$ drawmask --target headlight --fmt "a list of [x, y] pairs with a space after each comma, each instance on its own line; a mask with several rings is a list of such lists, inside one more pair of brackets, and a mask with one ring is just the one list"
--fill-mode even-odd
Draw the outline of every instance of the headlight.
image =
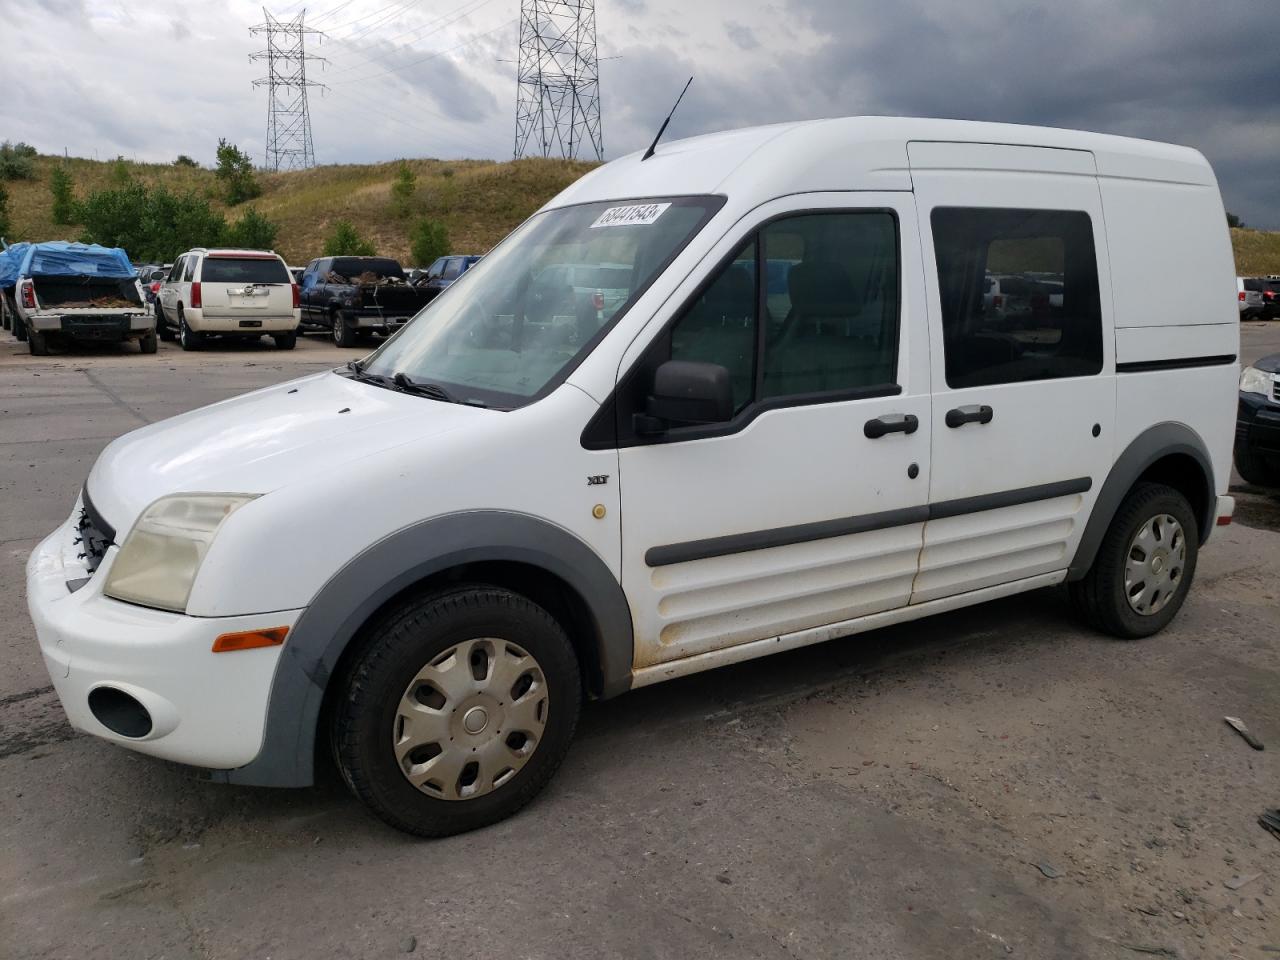
[[1273, 388], [1273, 374], [1265, 372], [1255, 367], [1247, 367], [1242, 372], [1239, 388], [1241, 392], [1255, 393], [1270, 396]]
[[147, 508], [129, 533], [111, 568], [104, 589], [106, 594], [117, 599], [176, 612], [184, 612], [191, 589], [202, 562], [222, 521], [258, 495], [181, 495], [162, 498]]

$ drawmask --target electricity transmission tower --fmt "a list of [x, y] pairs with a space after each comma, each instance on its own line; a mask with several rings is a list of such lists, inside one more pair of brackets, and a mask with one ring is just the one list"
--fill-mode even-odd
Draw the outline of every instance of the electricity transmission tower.
[[279, 20], [264, 8], [265, 22], [250, 28], [251, 35], [266, 35], [266, 49], [249, 55], [251, 60], [266, 60], [269, 74], [252, 82], [254, 87], [266, 86], [268, 90], [268, 113], [265, 158], [265, 168], [274, 171], [307, 168], [315, 165], [308, 104], [308, 88], [325, 86], [306, 78], [306, 62], [324, 60], [305, 51], [305, 40], [308, 35], [324, 36], [321, 32], [304, 26], [305, 8], [290, 20]]
[[514, 156], [537, 155], [576, 159], [587, 151], [598, 159], [603, 159], [595, 11], [595, 0], [521, 0]]

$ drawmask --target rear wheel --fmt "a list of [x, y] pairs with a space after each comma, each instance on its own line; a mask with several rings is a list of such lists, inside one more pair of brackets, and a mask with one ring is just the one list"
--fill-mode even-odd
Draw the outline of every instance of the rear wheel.
[[194, 351], [202, 349], [204, 343], [204, 339], [201, 333], [191, 330], [186, 321], [183, 309], [179, 305], [178, 312], [178, 340], [181, 347], [184, 351]]
[[332, 339], [336, 346], [343, 347], [356, 346], [356, 339], [355, 330], [346, 323], [340, 311], [334, 311], [331, 316], [332, 326]]
[[12, 313], [13, 332], [18, 342], [24, 342], [28, 340], [28, 332], [25, 322], [21, 316], [16, 311]]
[[1280, 464], [1276, 460], [1267, 458], [1237, 446], [1234, 452], [1234, 463], [1242, 478], [1251, 484], [1271, 487], [1280, 486]]
[[42, 332], [32, 329], [27, 331], [27, 338], [30, 354], [34, 356], [45, 356], [49, 355], [49, 348], [47, 335]]
[[338, 765], [353, 792], [386, 822], [400, 830], [424, 836], [446, 836], [488, 825], [511, 815], [528, 803], [550, 780], [568, 750], [578, 718], [582, 693], [577, 659], [563, 628], [546, 611], [518, 593], [478, 584], [425, 595], [405, 603], [382, 620], [343, 679], [342, 695], [333, 712], [333, 746]]
[[156, 332], [152, 331], [139, 339], [139, 346], [141, 354], [155, 354], [158, 350], [158, 341]]
[[1090, 570], [1081, 580], [1069, 585], [1069, 594], [1077, 610], [1094, 628], [1121, 638], [1147, 637], [1163, 629], [1178, 613], [1193, 580], [1198, 556], [1199, 534], [1195, 515], [1184, 495], [1165, 484], [1145, 483], [1137, 485], [1123, 502], [1104, 537]]
[[291, 350], [295, 348], [297, 340], [297, 332], [291, 332], [279, 334], [273, 334], [272, 338], [277, 348], [283, 350]]

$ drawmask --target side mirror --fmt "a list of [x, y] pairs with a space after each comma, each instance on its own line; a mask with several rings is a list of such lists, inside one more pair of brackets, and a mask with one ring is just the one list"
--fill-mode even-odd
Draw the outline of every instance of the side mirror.
[[660, 365], [655, 372], [653, 390], [646, 403], [646, 412], [636, 417], [636, 432], [649, 435], [661, 433], [670, 425], [723, 423], [731, 419], [734, 411], [732, 387], [728, 370], [722, 365], [703, 362], [669, 360]]

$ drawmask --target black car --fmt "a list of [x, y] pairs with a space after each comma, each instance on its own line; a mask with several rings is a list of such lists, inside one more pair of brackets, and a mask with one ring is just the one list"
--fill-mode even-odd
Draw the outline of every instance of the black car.
[[1267, 356], [1245, 369], [1241, 377], [1234, 454], [1236, 468], [1246, 481], [1257, 485], [1280, 487], [1280, 353]]
[[1269, 276], [1261, 279], [1263, 298], [1263, 307], [1261, 316], [1265, 319], [1272, 319], [1280, 317], [1280, 276]]
[[428, 267], [424, 276], [413, 281], [416, 285], [429, 291], [429, 299], [432, 299], [449, 286], [472, 266], [482, 258], [477, 255], [452, 255], [439, 258]]

